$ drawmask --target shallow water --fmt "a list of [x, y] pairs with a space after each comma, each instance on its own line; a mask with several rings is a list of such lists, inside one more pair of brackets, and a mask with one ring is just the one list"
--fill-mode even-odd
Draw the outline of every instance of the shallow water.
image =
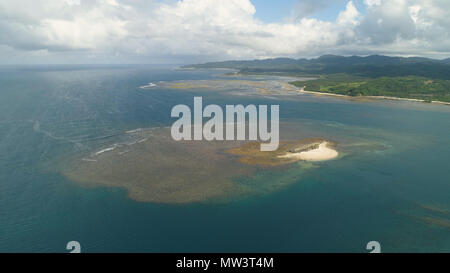
[[[177, 90], [166, 88], [139, 89], [144, 85], [166, 81], [224, 80], [219, 71], [183, 71], [142, 66], [126, 67], [90, 67], [86, 69], [66, 67], [2, 67], [0, 73], [0, 251], [64, 252], [67, 241], [78, 240], [84, 252], [110, 252], [123, 251], [146, 252], [198, 251], [277, 252], [309, 252], [338, 251], [365, 252], [367, 241], [378, 240], [383, 252], [406, 252], [450, 252], [450, 230], [448, 226], [450, 205], [449, 155], [450, 151], [450, 107], [408, 102], [390, 101], [360, 102], [308, 95], [267, 96], [263, 94], [246, 95], [245, 90], [233, 93], [199, 90]], [[130, 140], [130, 130], [171, 126], [170, 109], [180, 103], [192, 105], [194, 95], [202, 95], [204, 104], [279, 104], [282, 121], [299, 127], [298, 138], [319, 137], [337, 142], [341, 156], [336, 160], [318, 163], [301, 164], [291, 167], [289, 172], [262, 170], [249, 179], [244, 176], [233, 180], [244, 188], [254, 189], [252, 194], [226, 200], [174, 205], [133, 201], [125, 189], [116, 187], [91, 187], [69, 179], [60, 171], [75, 158], [81, 158]], [[253, 80], [250, 76], [241, 80]]]

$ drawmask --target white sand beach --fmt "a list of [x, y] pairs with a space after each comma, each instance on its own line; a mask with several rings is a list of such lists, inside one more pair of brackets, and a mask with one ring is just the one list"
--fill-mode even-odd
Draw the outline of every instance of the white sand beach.
[[[306, 86], [296, 90], [298, 93], [302, 93], [311, 94], [318, 96], [328, 96], [346, 98], [359, 100], [364, 99], [388, 100], [395, 100], [404, 101], [417, 102], [426, 103], [426, 101], [422, 99], [404, 98], [397, 97], [381, 96], [359, 96], [355, 97], [347, 95], [338, 94], [325, 92], [311, 91], [307, 91], [305, 90]], [[434, 101], [429, 102], [433, 104], [450, 105], [450, 102]]]
[[298, 160], [313, 161], [319, 161], [330, 160], [335, 158], [340, 154], [335, 150], [333, 149], [328, 147], [328, 142], [325, 141], [319, 144], [319, 146], [315, 149], [294, 153], [288, 153], [278, 157], [281, 158], [294, 158]]

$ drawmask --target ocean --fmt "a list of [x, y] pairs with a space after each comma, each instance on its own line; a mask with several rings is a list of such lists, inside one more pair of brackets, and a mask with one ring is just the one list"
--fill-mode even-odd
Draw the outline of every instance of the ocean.
[[[379, 241], [382, 252], [450, 252], [450, 106], [401, 101], [359, 101], [307, 94], [279, 95], [246, 95], [244, 91], [228, 92], [226, 88], [209, 90], [167, 88], [163, 83], [213, 80], [228, 81], [225, 70], [185, 70], [148, 66], [79, 66], [55, 65], [51, 66], [1, 66], [0, 74], [0, 252], [68, 252], [65, 245], [70, 241], [79, 241], [83, 252], [366, 252], [368, 241]], [[301, 129], [301, 137], [321, 137], [335, 141], [341, 155], [338, 159], [316, 163], [295, 165], [289, 170], [293, 172], [285, 186], [277, 186], [281, 176], [279, 171], [264, 170], [249, 179], [236, 178], [236, 183], [247, 183], [252, 193], [219, 200], [178, 204], [142, 202], [130, 198], [125, 187], [90, 186], [71, 179], [61, 171], [75, 160], [109, 147], [127, 138], [127, 132], [142, 128], [157, 128], [170, 126], [175, 121], [170, 116], [171, 107], [178, 104], [192, 105], [194, 96], [202, 96], [205, 104], [279, 104], [281, 121]], [[263, 77], [239, 76], [234, 79], [258, 81], [267, 79]], [[138, 88], [154, 83], [150, 89]]]

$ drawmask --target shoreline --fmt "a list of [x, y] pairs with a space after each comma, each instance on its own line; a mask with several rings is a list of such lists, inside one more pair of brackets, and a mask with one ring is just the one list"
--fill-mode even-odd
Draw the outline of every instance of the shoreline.
[[338, 157], [339, 153], [335, 150], [331, 148], [328, 147], [329, 142], [325, 141], [324, 141], [319, 144], [317, 148], [306, 151], [296, 152], [291, 152], [287, 153], [284, 155], [278, 156], [278, 158], [289, 159], [301, 160], [306, 161], [325, 161], [334, 159]]
[[406, 98], [395, 97], [385, 96], [360, 96], [356, 97], [347, 95], [338, 94], [325, 92], [315, 91], [310, 91], [304, 90], [305, 87], [297, 90], [298, 93], [304, 93], [318, 95], [322, 95], [338, 97], [356, 99], [360, 99], [365, 98], [381, 100], [396, 100], [405, 101], [416, 102], [427, 103], [443, 105], [450, 105], [450, 102], [436, 101], [431, 101], [429, 102], [422, 99]]
[[[425, 99], [403, 98], [399, 97], [383, 96], [360, 96], [356, 97], [347, 95], [333, 93], [316, 91], [309, 91], [305, 90], [306, 86], [302, 88], [298, 89], [299, 87], [292, 84], [291, 85], [288, 81], [288, 84], [296, 88], [298, 93], [306, 93], [318, 95], [324, 95], [338, 97], [356, 99], [360, 98], [365, 98], [381, 100], [395, 100], [406, 101], [415, 102], [428, 103], [442, 105], [450, 105], [450, 102], [440, 101], [435, 100], [431, 101], [423, 100]], [[235, 75], [243, 76], [248, 75], [262, 76], [265, 74], [245, 74], [235, 73]], [[284, 77], [296, 77], [294, 76], [281, 76]], [[274, 75], [269, 75], [272, 76], [276, 76]]]

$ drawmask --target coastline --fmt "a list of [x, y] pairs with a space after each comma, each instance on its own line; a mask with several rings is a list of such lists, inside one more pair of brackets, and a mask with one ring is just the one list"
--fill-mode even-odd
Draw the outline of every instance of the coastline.
[[296, 91], [299, 93], [306, 93], [316, 95], [321, 95], [337, 97], [348, 98], [352, 99], [365, 98], [381, 100], [396, 100], [405, 101], [416, 102], [427, 103], [443, 105], [450, 105], [450, 102], [436, 101], [431, 101], [429, 102], [422, 99], [404, 98], [397, 97], [383, 96], [361, 96], [357, 97], [346, 95], [332, 93], [315, 91], [308, 91], [303, 89], [305, 88], [301, 88]]

